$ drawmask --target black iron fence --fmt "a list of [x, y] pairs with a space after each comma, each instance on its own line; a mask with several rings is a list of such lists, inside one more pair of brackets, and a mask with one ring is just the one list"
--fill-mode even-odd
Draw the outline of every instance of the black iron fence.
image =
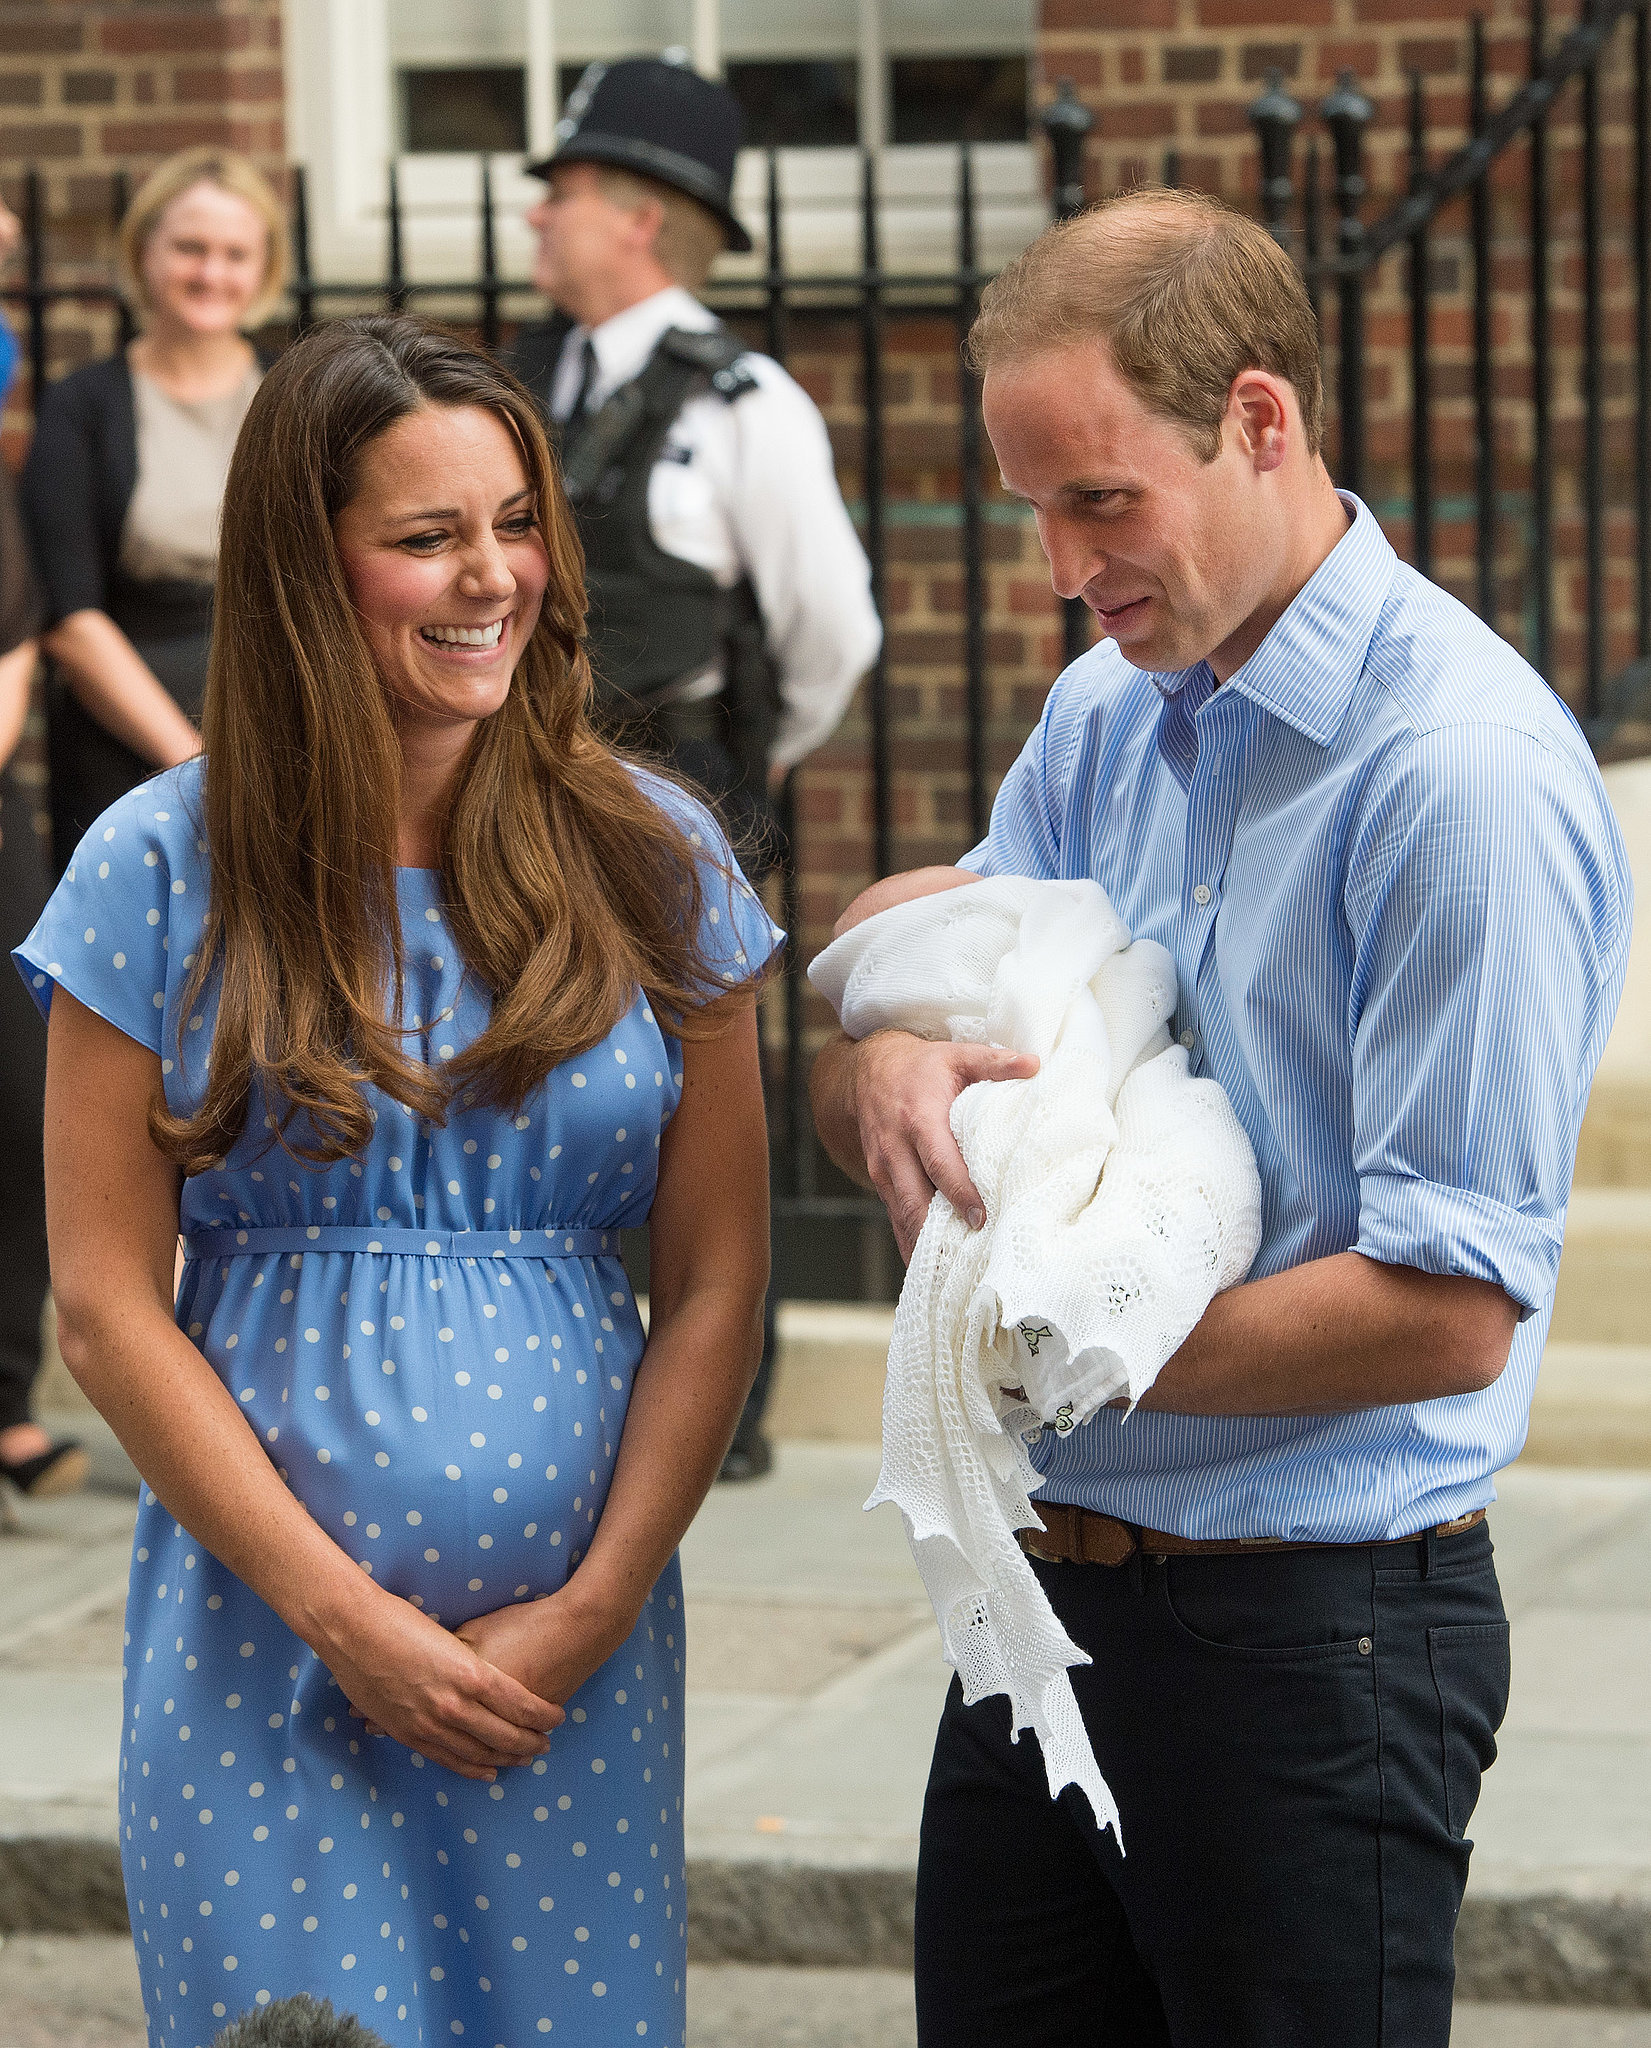
[[[1440, 163], [1430, 164], [1426, 91], [1419, 74], [1409, 79], [1409, 193], [1377, 221], [1366, 224], [1365, 133], [1376, 110], [1348, 72], [1317, 110], [1332, 147], [1328, 168], [1312, 139], [1298, 186], [1294, 142], [1304, 114], [1275, 73], [1250, 112], [1261, 144], [1263, 212], [1279, 241], [1298, 254], [1316, 305], [1328, 293], [1336, 303], [1324, 340], [1336, 358], [1337, 480], [1362, 493], [1368, 476], [1368, 299], [1388, 257], [1404, 256], [1402, 292], [1408, 323], [1410, 557], [1423, 574], [1434, 574], [1437, 521], [1433, 240], [1448, 209], [1465, 203], [1470, 284], [1474, 561], [1470, 595], [1482, 617], [1506, 630], [1509, 607], [1503, 593], [1510, 553], [1501, 470], [1512, 450], [1521, 475], [1522, 517], [1512, 550], [1525, 616], [1511, 633], [1539, 673], [1561, 682], [1556, 630], [1556, 479], [1568, 468], [1580, 500], [1581, 637], [1577, 705], [1597, 745], [1609, 744], [1627, 720], [1651, 717], [1651, 7], [1646, 0], [1587, 0], [1580, 17], [1555, 43], [1544, 0], [1530, 0], [1528, 81], [1496, 112], [1489, 105], [1485, 24], [1474, 16], [1468, 32], [1469, 136]], [[1602, 95], [1627, 83], [1631, 201], [1624, 221], [1633, 343], [1607, 349]], [[1575, 93], [1578, 228], [1565, 253], [1579, 266], [1575, 390], [1556, 361], [1553, 125], [1568, 94]], [[1496, 336], [1496, 305], [1508, 287], [1498, 276], [1492, 221], [1505, 167], [1522, 172], [1525, 252], [1518, 302], [1528, 324], [1525, 390], [1512, 394], [1497, 369], [1511, 348]], [[1633, 392], [1615, 447], [1607, 448], [1608, 363], [1632, 370]], [[1613, 478], [1625, 480], [1632, 528], [1615, 551], [1607, 541]], [[1562, 451], [1556, 444], [1556, 413], [1579, 400], [1580, 436]], [[1627, 556], [1633, 596], [1610, 617], [1611, 583]], [[1333, 242], [1326, 231], [1326, 169], [1336, 216]]]
[[[1601, 745], [1651, 706], [1651, 0], [1586, 0], [1580, 18], [1555, 41], [1541, 0], [1531, 0], [1529, 78], [1500, 109], [1491, 109], [1483, 23], [1468, 27], [1469, 133], [1435, 162], [1425, 82], [1410, 79], [1408, 189], [1380, 218], [1368, 222], [1367, 137], [1376, 108], [1349, 73], [1322, 103], [1302, 155], [1303, 110], [1275, 75], [1250, 111], [1260, 146], [1258, 200], [1264, 219], [1298, 260], [1322, 314], [1337, 481], [1372, 492], [1372, 428], [1409, 414], [1402, 461], [1383, 449], [1376, 506], [1423, 573], [1439, 568], [1441, 532], [1470, 517], [1472, 569], [1462, 592], [1577, 703]], [[889, 591], [889, 326], [911, 314], [940, 320], [961, 348], [984, 284], [975, 158], [959, 148], [951, 267], [919, 272], [885, 268], [877, 159], [861, 158], [857, 264], [831, 276], [787, 268], [781, 157], [768, 156], [765, 258], [759, 271], [710, 288], [708, 300], [782, 362], [823, 322], [851, 348], [859, 372], [853, 489], [880, 609]], [[803, 946], [796, 940], [771, 1022], [779, 1259], [796, 1292], [821, 1292], [886, 1291], [895, 1271], [880, 1214], [818, 1158], [807, 1108]], [[434, 280], [409, 275], [406, 218], [395, 168], [387, 174], [385, 268], [373, 279], [320, 277], [313, 266], [306, 178], [292, 172], [295, 330], [346, 307], [431, 305], [496, 347], [527, 284], [501, 273], [491, 168], [482, 163], [475, 275]], [[964, 371], [953, 416], [962, 627], [957, 654], [961, 707], [959, 850], [983, 832], [991, 796], [993, 691], [986, 535], [989, 502], [978, 392]], [[55, 312], [64, 305], [111, 310], [122, 340], [132, 332], [130, 314], [106, 276], [53, 277], [40, 177], [24, 176], [25, 276], [2, 295], [22, 311], [35, 389], [48, 375]], [[1467, 253], [1472, 433], [1468, 489], [1440, 492], [1438, 250], [1453, 235]], [[895, 717], [887, 658], [878, 659], [865, 690], [866, 871], [882, 875], [897, 865]], [[1524, 153], [1523, 273], [1512, 298], [1527, 328], [1522, 389], [1500, 382], [1495, 206], [1507, 207], [1507, 170]], [[1092, 117], [1064, 82], [1041, 118], [1052, 150], [1054, 212], [1067, 215], [1085, 204], [1084, 157]], [[1566, 328], [1555, 328], [1555, 178], [1549, 142], [1563, 105], [1578, 157], [1577, 231], [1564, 245]], [[1601, 104], [1630, 77], [1629, 221], [1606, 217]], [[1371, 358], [1392, 387], [1394, 345], [1373, 340], [1371, 316], [1387, 295], [1408, 319], [1403, 391], [1372, 401]], [[784, 922], [797, 935], [811, 839], [798, 822], [792, 785], [782, 799], [792, 860], [782, 873]], [[1627, 247], [1627, 293], [1607, 284], [1607, 230]], [[1077, 603], [1064, 609], [1067, 656], [1086, 645], [1090, 621]], [[1620, 297], [1631, 307], [1631, 347], [1607, 336], [1606, 311]], [[1180, 182], [1173, 150], [1160, 167], [1166, 185]], [[1559, 572], [1582, 593], [1560, 604]]]

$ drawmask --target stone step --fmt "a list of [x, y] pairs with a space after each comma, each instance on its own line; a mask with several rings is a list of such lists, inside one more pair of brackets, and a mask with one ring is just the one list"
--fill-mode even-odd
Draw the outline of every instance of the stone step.
[[874, 1444], [880, 1442], [884, 1374], [894, 1315], [892, 1305], [785, 1302], [778, 1310], [779, 1351], [767, 1419], [768, 1430], [777, 1439]]
[[[780, 1352], [768, 1420], [771, 1433], [780, 1440], [876, 1444], [880, 1440], [882, 1384], [893, 1310], [873, 1305], [790, 1303], [780, 1307]], [[1536, 1464], [1651, 1469], [1651, 1345], [1555, 1341], [1549, 1343], [1539, 1377], [1525, 1457]]]
[[1574, 1343], [1628, 1345], [1651, 1343], [1651, 1188], [1578, 1186], [1573, 1189], [1551, 1334], [1555, 1340]]
[[1642, 1469], [1651, 1468], [1651, 1345], [1593, 1344], [1550, 1340], [1540, 1368], [1524, 1459], [1541, 1464]]
[[1651, 1189], [1651, 1075], [1610, 1063], [1602, 1068], [1595, 1081], [1580, 1135], [1574, 1177], [1579, 1186]]

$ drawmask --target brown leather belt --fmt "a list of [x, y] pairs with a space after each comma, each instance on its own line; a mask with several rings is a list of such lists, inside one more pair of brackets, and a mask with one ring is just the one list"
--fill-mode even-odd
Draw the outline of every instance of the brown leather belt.
[[1093, 1563], [1116, 1567], [1137, 1553], [1155, 1557], [1178, 1555], [1231, 1556], [1258, 1552], [1383, 1547], [1412, 1542], [1427, 1534], [1445, 1538], [1463, 1533], [1485, 1520], [1485, 1509], [1478, 1509], [1426, 1531], [1395, 1539], [1372, 1539], [1365, 1543], [1294, 1542], [1273, 1538], [1193, 1539], [1138, 1527], [1075, 1504], [1037, 1503], [1036, 1510], [1044, 1524], [1042, 1530], [1019, 1530], [1018, 1540], [1025, 1554], [1044, 1562]]

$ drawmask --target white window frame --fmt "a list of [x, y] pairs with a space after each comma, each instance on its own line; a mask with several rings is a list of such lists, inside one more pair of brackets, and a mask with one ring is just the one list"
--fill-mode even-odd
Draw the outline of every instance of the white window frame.
[[[379, 280], [385, 265], [387, 169], [397, 147], [388, 11], [394, 0], [287, 0], [283, 10], [289, 157], [307, 169], [312, 271], [317, 278]], [[885, 209], [908, 219], [908, 239], [926, 239], [916, 222], [925, 209], [936, 223], [954, 181], [955, 151], [946, 146], [893, 148], [889, 143], [889, 79], [883, 0], [858, 0], [859, 119], [862, 143], [882, 159]], [[477, 274], [478, 159], [472, 156], [400, 156], [405, 258], [409, 278], [465, 278]], [[531, 240], [522, 218], [540, 188], [522, 175], [523, 163], [551, 152], [557, 116], [558, 0], [522, 0], [529, 154], [492, 159], [500, 269], [524, 277], [530, 268]], [[842, 269], [858, 265], [857, 152], [797, 149], [780, 153], [789, 215], [795, 195], [802, 231], [788, 230], [788, 267]], [[1030, 239], [1045, 219], [1036, 146], [1030, 143], [977, 146], [985, 262], [995, 263]], [[703, 76], [722, 75], [721, 0], [690, 0], [690, 56]], [[761, 239], [760, 154], [748, 152], [736, 180], [736, 200]], [[950, 268], [935, 234], [935, 262], [921, 267]]]

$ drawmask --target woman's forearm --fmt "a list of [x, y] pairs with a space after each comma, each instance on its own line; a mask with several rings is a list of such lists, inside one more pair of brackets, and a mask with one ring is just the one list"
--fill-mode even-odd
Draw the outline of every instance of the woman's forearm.
[[237, 1404], [194, 1344], [177, 1328], [164, 1304], [119, 1281], [87, 1301], [67, 1277], [58, 1294], [59, 1342], [67, 1366], [90, 1400], [110, 1424], [146, 1483], [179, 1523], [323, 1656], [356, 1625], [366, 1607], [386, 1597], [329, 1538], [288, 1490]]
[[1185, 1414], [1248, 1415], [1344, 1412], [1476, 1392], [1492, 1384], [1506, 1364], [1519, 1310], [1501, 1289], [1488, 1282], [1384, 1265], [1350, 1250], [1241, 1285], [1217, 1295], [1179, 1352], [1171, 1358], [1141, 1405], [1149, 1409]]
[[114, 620], [101, 610], [87, 609], [72, 614], [49, 631], [44, 640], [45, 651], [62, 667], [73, 694], [90, 716], [143, 759], [160, 768], [175, 766], [200, 752], [199, 733]]
[[38, 654], [37, 643], [31, 638], [0, 657], [0, 770], [9, 763], [21, 739], [27, 719], [31, 687]]

